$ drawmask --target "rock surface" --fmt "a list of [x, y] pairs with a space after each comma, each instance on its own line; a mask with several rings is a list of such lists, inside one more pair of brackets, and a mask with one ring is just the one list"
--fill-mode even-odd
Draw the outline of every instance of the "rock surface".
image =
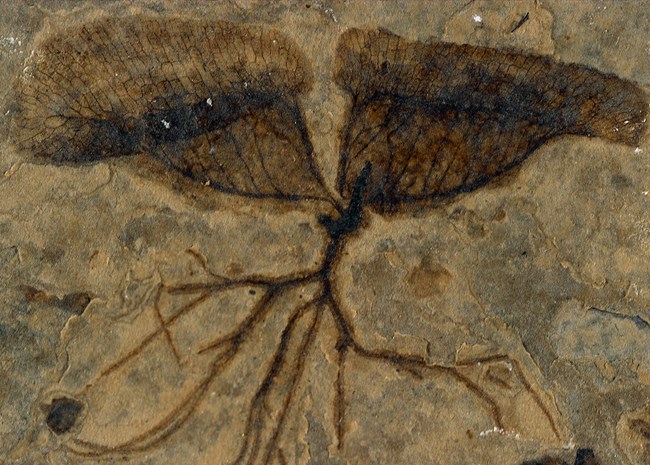
[[[0, 205], [0, 406], [0, 464], [186, 463], [363, 464], [373, 463], [488, 464], [554, 463], [642, 465], [650, 461], [650, 245], [648, 137], [642, 137], [636, 147], [596, 138], [563, 136], [546, 143], [505, 178], [434, 205], [390, 212], [368, 209], [348, 237], [341, 219], [355, 215], [310, 198], [301, 202], [230, 195], [174, 175], [146, 160], [147, 154], [81, 163], [48, 163], [13, 142], [16, 80], [25, 78], [42, 41], [54, 33], [69, 32], [111, 15], [197, 18], [260, 25], [279, 31], [304, 54], [313, 74], [312, 88], [299, 97], [316, 169], [328, 191], [336, 193], [341, 137], [351, 97], [334, 82], [337, 39], [349, 28], [383, 28], [410, 41], [463, 43], [548, 56], [557, 62], [583, 64], [635, 83], [647, 93], [650, 82], [650, 15], [647, 5], [617, 2], [507, 1], [443, 2], [253, 2], [5, 2], [0, 8], [0, 80], [15, 83], [1, 88]], [[342, 237], [333, 259], [327, 247]]]

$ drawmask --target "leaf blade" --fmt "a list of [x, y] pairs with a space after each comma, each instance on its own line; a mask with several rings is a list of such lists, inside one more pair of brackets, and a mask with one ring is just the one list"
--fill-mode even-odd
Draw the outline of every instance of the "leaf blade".
[[478, 188], [524, 161], [531, 153], [550, 139], [566, 134], [605, 138], [613, 142], [634, 145], [638, 143], [646, 127], [647, 99], [643, 91], [634, 84], [580, 65], [560, 64], [546, 58], [465, 45], [412, 42], [385, 31], [351, 29], [342, 35], [337, 48], [335, 77], [337, 84], [351, 96], [349, 119], [341, 134], [342, 145], [338, 176], [338, 189], [343, 198], [349, 198], [356, 178], [367, 161], [373, 165], [373, 174], [368, 186], [368, 203], [381, 209], [415, 201], [449, 197]]
[[[238, 171], [229, 182], [218, 177], [203, 179], [219, 190], [246, 196], [300, 199], [304, 196], [328, 197], [313, 159], [313, 152], [298, 99], [312, 86], [312, 74], [306, 59], [293, 43], [281, 33], [268, 28], [217, 21], [131, 16], [120, 18], [105, 18], [75, 30], [45, 37], [17, 86], [13, 138], [19, 148], [48, 163], [73, 164], [101, 161], [109, 158], [145, 153], [162, 158], [170, 168], [177, 169], [201, 158], [190, 151], [213, 139], [215, 131], [226, 131], [250, 144], [248, 131], [256, 125], [274, 130], [275, 137], [266, 137], [260, 142], [267, 145], [247, 146], [241, 156], [246, 162], [265, 165], [267, 170], [250, 170], [255, 179], [246, 178], [246, 163], [240, 163], [234, 146], [225, 145], [231, 152], [225, 161], [238, 161], [229, 171]], [[180, 170], [183, 174], [214, 171], [219, 167], [209, 165]], [[248, 128], [242, 128], [241, 120], [248, 121]]]

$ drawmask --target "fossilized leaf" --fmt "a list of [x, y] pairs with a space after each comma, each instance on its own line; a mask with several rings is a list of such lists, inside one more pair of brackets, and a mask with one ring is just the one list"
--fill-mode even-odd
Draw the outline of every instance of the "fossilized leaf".
[[645, 125], [648, 104], [644, 93], [634, 84], [580, 65], [557, 63], [548, 58], [465, 45], [411, 42], [383, 30], [351, 29], [342, 35], [336, 51], [336, 82], [352, 97], [348, 122], [342, 130], [338, 188], [344, 197], [350, 197], [356, 179], [368, 161], [372, 164], [372, 172], [368, 187], [368, 201], [375, 206], [388, 206], [420, 200], [452, 196], [460, 192], [473, 190], [520, 163], [539, 146], [560, 135], [571, 134], [605, 138], [614, 142], [633, 145], [638, 143]]
[[188, 20], [176, 18], [161, 19], [133, 16], [121, 18], [107, 18], [64, 34], [53, 34], [41, 44], [17, 86], [14, 138], [20, 148], [50, 162], [80, 163], [145, 152], [160, 158], [170, 166], [197, 181], [227, 192], [258, 197], [296, 198], [318, 196], [325, 191], [312, 159], [312, 149], [297, 98], [310, 88], [312, 79], [310, 69], [303, 56], [290, 41], [277, 31], [219, 21]]

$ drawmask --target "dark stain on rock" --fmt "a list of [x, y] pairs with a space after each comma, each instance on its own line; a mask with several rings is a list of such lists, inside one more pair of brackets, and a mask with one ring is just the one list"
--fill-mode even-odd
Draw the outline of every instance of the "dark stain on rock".
[[161, 210], [154, 215], [144, 215], [128, 220], [122, 228], [118, 236], [119, 240], [129, 249], [134, 250], [141, 248], [146, 248], [153, 244], [160, 244], [164, 238], [174, 232], [179, 227], [176, 220], [164, 210]]
[[407, 275], [406, 280], [414, 296], [418, 298], [433, 297], [439, 296], [445, 293], [453, 279], [453, 275], [441, 265], [432, 261], [430, 257], [424, 257], [418, 266], [411, 270], [411, 272]]
[[[577, 450], [575, 459], [572, 465], [599, 465], [599, 462], [596, 458], [592, 449], [585, 448], [581, 448]], [[569, 465], [567, 462], [557, 457], [546, 456], [539, 459], [522, 462], [521, 465]]]
[[627, 189], [633, 186], [633, 181], [628, 177], [620, 173], [616, 173], [611, 176], [610, 180], [611, 184], [615, 189], [620, 190]]
[[629, 421], [629, 427], [639, 435], [643, 438], [644, 441], [650, 443], [650, 422], [646, 421], [642, 419], [633, 419]]
[[582, 448], [584, 449], [578, 449], [575, 460], [574, 465], [599, 465], [599, 462], [596, 457], [592, 449]]
[[46, 420], [47, 426], [57, 435], [63, 434], [71, 430], [75, 425], [79, 416], [83, 410], [83, 404], [78, 401], [77, 400], [65, 397], [55, 398], [50, 405]]
[[25, 298], [28, 302], [37, 302], [46, 304], [76, 315], [81, 315], [89, 304], [93, 297], [92, 295], [86, 292], [78, 292], [66, 294], [61, 297], [56, 296], [37, 289], [31, 286], [22, 286], [22, 290], [24, 294]]
[[467, 234], [469, 236], [474, 239], [478, 239], [486, 236], [489, 231], [485, 225], [485, 221], [474, 211], [461, 206], [460, 206], [453, 209], [449, 217], [454, 223], [460, 224]]

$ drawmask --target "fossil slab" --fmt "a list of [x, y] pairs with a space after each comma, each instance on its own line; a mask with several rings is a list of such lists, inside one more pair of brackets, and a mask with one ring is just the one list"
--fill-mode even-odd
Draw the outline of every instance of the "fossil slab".
[[649, 354], [647, 192], [648, 61], [639, 42], [649, 35], [650, 19], [644, 8], [524, 2], [357, 3], [340, 2], [212, 4], [142, 3], [126, 7], [120, 4], [4, 6], [7, 35], [2, 48], [7, 83], [1, 189], [3, 285], [2, 368], [0, 437], [9, 463], [208, 463], [241, 464], [330, 463], [641, 464], [648, 459]]

